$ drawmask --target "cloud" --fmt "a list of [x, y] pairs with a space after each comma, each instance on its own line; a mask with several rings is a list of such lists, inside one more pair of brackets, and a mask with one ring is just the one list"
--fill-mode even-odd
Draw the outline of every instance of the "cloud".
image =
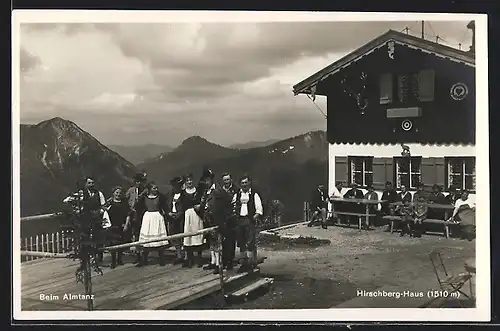
[[[401, 31], [408, 26], [414, 34], [419, 32], [420, 22], [286, 22], [282, 23], [189, 23], [65, 24], [21, 24], [21, 121], [31, 123], [54, 116], [61, 116], [83, 125], [105, 143], [158, 143], [162, 140], [174, 145], [191, 135], [200, 135], [217, 143], [224, 144], [290, 136], [316, 129], [325, 129], [326, 122], [314, 104], [304, 96], [293, 97], [292, 86], [298, 82], [390, 29]], [[467, 22], [433, 22], [426, 24], [426, 34], [439, 34], [442, 40], [455, 44], [462, 43], [465, 50], [470, 42], [470, 31], [465, 28]], [[326, 112], [326, 102], [318, 98], [317, 105]]]
[[20, 71], [24, 73], [29, 72], [36, 68], [41, 63], [40, 58], [32, 54], [25, 49], [25, 48], [21, 47], [20, 52]]

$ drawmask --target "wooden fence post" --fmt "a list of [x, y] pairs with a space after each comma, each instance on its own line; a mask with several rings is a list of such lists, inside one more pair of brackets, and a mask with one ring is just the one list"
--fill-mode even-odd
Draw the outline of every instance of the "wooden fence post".
[[51, 235], [51, 252], [55, 253], [55, 235], [53, 232]]
[[56, 247], [57, 251], [55, 252], [60, 253], [61, 253], [61, 246], [59, 232], [56, 232], [56, 245], [57, 245]]

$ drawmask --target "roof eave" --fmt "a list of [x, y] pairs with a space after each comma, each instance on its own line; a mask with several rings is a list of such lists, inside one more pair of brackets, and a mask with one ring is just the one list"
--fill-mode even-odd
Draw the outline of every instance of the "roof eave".
[[[319, 84], [324, 77], [341, 68], [348, 65], [357, 58], [362, 55], [390, 40], [393, 40], [405, 43], [405, 40], [397, 40], [401, 38], [401, 34], [393, 30], [389, 30], [389, 31], [370, 41], [352, 52], [301, 81], [293, 86], [293, 91], [295, 96], [299, 94], [309, 94], [311, 87]], [[475, 66], [475, 61], [474, 57], [469, 57], [464, 51], [463, 54], [456, 53], [456, 59], [464, 62], [464, 63]], [[409, 36], [406, 38], [411, 38], [414, 36]], [[352, 57], [352, 59], [348, 58]]]

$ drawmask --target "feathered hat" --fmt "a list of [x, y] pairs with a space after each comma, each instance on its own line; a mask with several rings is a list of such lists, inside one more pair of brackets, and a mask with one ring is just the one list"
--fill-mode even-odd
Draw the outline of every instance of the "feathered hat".
[[174, 177], [170, 182], [172, 186], [177, 186], [181, 187], [184, 182], [184, 180], [180, 177]]
[[205, 167], [203, 170], [201, 178], [201, 180], [204, 180], [208, 178], [214, 178], [214, 174], [212, 170], [208, 167]]
[[140, 172], [142, 173], [136, 173], [134, 177], [134, 181], [141, 181], [141, 182], [146, 180], [147, 178], [147, 176], [145, 172]]

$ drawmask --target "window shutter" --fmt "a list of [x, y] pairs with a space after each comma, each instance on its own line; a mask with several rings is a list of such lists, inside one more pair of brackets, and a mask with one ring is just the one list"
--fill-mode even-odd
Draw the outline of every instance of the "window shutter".
[[435, 71], [431, 69], [427, 69], [419, 71], [418, 80], [418, 90], [419, 100], [425, 102], [434, 100], [435, 75]]
[[393, 78], [392, 74], [388, 73], [385, 73], [380, 75], [380, 80], [379, 84], [380, 90], [380, 104], [388, 104], [392, 102], [393, 98]]
[[394, 187], [395, 187], [394, 168], [394, 163], [393, 158], [382, 158], [385, 162], [385, 168], [386, 176], [385, 174], [386, 181], [389, 181], [393, 183]]
[[437, 175], [436, 158], [422, 158], [421, 168], [422, 184], [423, 182], [425, 188], [430, 189], [437, 181]]
[[335, 177], [336, 181], [347, 182], [348, 180], [348, 166], [347, 157], [340, 156], [336, 156], [335, 159]]
[[384, 158], [373, 158], [373, 188], [376, 190], [383, 190], [385, 186], [386, 178], [386, 163]]
[[445, 159], [443, 158], [433, 158], [435, 159], [436, 169], [436, 184], [440, 185], [443, 189], [447, 189], [445, 187], [445, 172], [446, 174], [445, 167]]

